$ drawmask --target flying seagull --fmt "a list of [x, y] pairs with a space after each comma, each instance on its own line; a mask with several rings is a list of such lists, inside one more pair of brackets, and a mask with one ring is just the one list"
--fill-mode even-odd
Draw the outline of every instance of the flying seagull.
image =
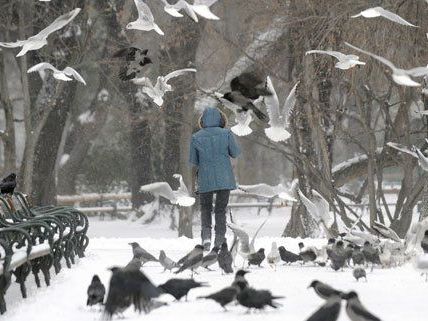
[[134, 21], [127, 24], [126, 29], [133, 29], [145, 31], [149, 31], [154, 30], [160, 35], [164, 35], [164, 33], [154, 21], [154, 18], [150, 8], [143, 0], [134, 0], [138, 13], [138, 20]]
[[45, 62], [43, 62], [33, 66], [27, 70], [27, 73], [38, 72], [43, 80], [44, 80], [46, 70], [50, 70], [53, 71], [53, 77], [56, 79], [63, 81], [72, 81], [74, 77], [74, 79], [86, 85], [86, 83], [82, 76], [74, 69], [71, 67], [67, 67], [62, 70], [60, 70], [55, 67], [49, 63]]
[[329, 204], [327, 200], [318, 192], [316, 190], [312, 190], [312, 195], [314, 196], [310, 199], [304, 195], [302, 191], [299, 188], [298, 192], [301, 200], [303, 204], [306, 208], [309, 213], [315, 220], [325, 231], [328, 237], [331, 237], [328, 227], [331, 223], [331, 219], [329, 211]]
[[281, 199], [286, 201], [297, 202], [297, 199], [293, 196], [294, 192], [293, 193], [293, 188], [288, 189], [285, 185], [281, 184], [274, 186], [269, 185], [264, 183], [252, 185], [239, 185], [238, 188], [246, 193], [264, 197], [269, 198], [278, 197]]
[[275, 142], [284, 141], [288, 139], [291, 135], [286, 129], [288, 126], [288, 121], [290, 116], [293, 112], [296, 101], [296, 89], [299, 82], [297, 82], [291, 90], [282, 108], [280, 108], [277, 94], [270, 78], [271, 77], [267, 77], [266, 84], [266, 88], [273, 94], [264, 97], [264, 102], [266, 106], [269, 117], [269, 123], [270, 127], [265, 129], [266, 136], [271, 140]]
[[182, 177], [180, 174], [174, 174], [173, 177], [179, 180], [180, 186], [177, 191], [172, 190], [171, 186], [166, 182], [157, 182], [141, 186], [140, 191], [149, 192], [156, 197], [161, 196], [168, 199], [172, 204], [176, 204], [180, 206], [188, 207], [192, 206], [195, 202], [195, 198], [191, 197]]
[[421, 150], [413, 146], [412, 150], [411, 150], [407, 147], [401, 144], [392, 142], [388, 142], [387, 144], [388, 146], [400, 151], [408, 154], [418, 159], [419, 166], [425, 171], [428, 171], [428, 157], [425, 157]]
[[351, 16], [351, 18], [354, 18], [362, 16], [365, 18], [368, 18], [383, 17], [393, 22], [407, 26], [413, 27], [417, 27], [417, 26], [410, 23], [402, 18], [398, 15], [381, 7], [372, 7], [374, 8], [369, 8], [365, 10], [364, 10], [358, 14]]
[[393, 65], [390, 61], [385, 58], [361, 49], [350, 44], [345, 41], [345, 45], [358, 51], [368, 55], [374, 58], [387, 66], [391, 69], [392, 73], [392, 77], [395, 82], [400, 85], [413, 87], [420, 86], [420, 83], [414, 81], [411, 77], [422, 77], [428, 75], [428, 67], [424, 66], [425, 67], [418, 67], [407, 70], [398, 68]]
[[360, 61], [359, 62], [359, 57], [355, 55], [351, 54], [347, 55], [337, 51], [314, 50], [310, 50], [305, 53], [305, 55], [312, 54], [324, 54], [329, 55], [334, 57], [339, 60], [338, 61], [335, 65], [335, 67], [339, 69], [346, 70], [354, 67], [357, 65], [364, 65], [367, 63]]
[[213, 20], [219, 20], [220, 18], [211, 12], [210, 7], [219, 0], [194, 0], [194, 5], [190, 4], [185, 0], [180, 0], [174, 4], [170, 4], [167, 0], [160, 0], [163, 2], [165, 11], [172, 16], [177, 17], [184, 17], [180, 12], [182, 10], [193, 20], [198, 23], [198, 15], [206, 19]]
[[141, 49], [134, 47], [130, 47], [128, 48], [124, 48], [119, 50], [113, 54], [112, 58], [122, 58], [125, 60], [125, 64], [122, 67], [119, 72], [119, 78], [124, 81], [130, 80], [138, 77], [142, 71], [144, 66], [153, 62], [148, 55], [148, 49]]
[[0, 46], [7, 48], [11, 48], [22, 47], [21, 51], [17, 55], [17, 57], [25, 55], [28, 51], [37, 50], [43, 47], [48, 44], [47, 37], [52, 33], [56, 31], [61, 29], [73, 20], [81, 10], [79, 7], [69, 12], [56, 18], [49, 26], [42, 30], [37, 34], [25, 40], [19, 40], [15, 42], [0, 42]]
[[146, 77], [136, 78], [131, 80], [133, 83], [142, 87], [141, 91], [149, 96], [158, 106], [162, 106], [164, 101], [163, 97], [166, 92], [173, 91], [172, 86], [167, 82], [171, 79], [185, 74], [191, 72], [196, 72], [197, 70], [193, 68], [189, 68], [185, 69], [181, 69], [174, 71], [170, 73], [165, 76], [159, 76], [154, 86], [150, 79]]

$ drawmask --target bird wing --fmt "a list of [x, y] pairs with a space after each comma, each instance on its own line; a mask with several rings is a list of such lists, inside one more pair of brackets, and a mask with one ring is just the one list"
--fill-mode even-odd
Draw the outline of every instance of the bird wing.
[[381, 7], [378, 7], [374, 8], [379, 14], [387, 19], [400, 24], [408, 26], [416, 27], [418, 26], [414, 25], [402, 18], [398, 15]]
[[51, 24], [44, 29], [40, 31], [37, 35], [32, 37], [42, 38], [46, 38], [52, 33], [56, 31], [61, 29], [69, 23], [78, 15], [81, 10], [80, 8], [77, 8], [73, 10], [56, 18]]
[[268, 76], [266, 80], [266, 87], [271, 93], [272, 91], [272, 95], [268, 96], [265, 96], [263, 99], [266, 106], [269, 117], [269, 124], [273, 127], [279, 127], [282, 125], [286, 125], [281, 122], [283, 120], [279, 109], [279, 102], [277, 94], [271, 80], [269, 76]]
[[27, 73], [31, 73], [37, 71], [43, 71], [46, 69], [52, 70], [52, 71], [56, 72], [60, 71], [58, 69], [49, 63], [45, 62], [44, 62], [37, 64], [33, 66], [27, 70]]
[[249, 237], [247, 232], [240, 227], [234, 224], [230, 223], [229, 222], [228, 226], [238, 238], [241, 246], [241, 251], [246, 253], [250, 253], [251, 252], [250, 250]]
[[264, 183], [260, 183], [262, 184], [250, 185], [239, 185], [238, 188], [243, 191], [247, 193], [256, 195], [264, 197], [271, 198], [277, 195], [277, 194], [274, 187]]
[[[219, 20], [221, 19], [212, 12], [211, 11], [208, 5], [204, 4], [203, 3], [204, 2], [203, 0], [201, 1], [195, 0], [194, 5], [191, 6], [191, 7], [195, 13], [205, 18], [206, 19], [215, 20]], [[203, 4], [196, 3], [199, 2], [203, 2], [201, 3]]]
[[131, 80], [134, 84], [139, 85], [144, 87], [153, 88], [154, 88], [152, 83], [150, 79], [147, 77], [141, 77], [139, 78], [135, 78]]
[[139, 19], [143, 20], [144, 21], [154, 22], [154, 17], [151, 10], [147, 4], [142, 0], [134, 0], [134, 2], [137, 8]]
[[331, 218], [329, 214], [329, 204], [327, 200], [317, 191], [312, 189], [312, 193], [314, 197], [313, 200], [313, 204], [315, 205], [318, 210], [319, 216], [322, 221], [327, 225], [329, 222]]
[[66, 67], [63, 71], [67, 76], [71, 76], [75, 78], [78, 81], [86, 85], [86, 83], [84, 79], [74, 68], [70, 67]]
[[382, 235], [387, 238], [389, 238], [395, 241], [400, 242], [401, 242], [401, 240], [395, 231], [381, 223], [376, 221], [374, 221], [372, 227]]
[[219, 0], [194, 0], [194, 5], [203, 5], [209, 7], [211, 6]]
[[140, 187], [140, 191], [150, 192], [152, 194], [157, 197], [161, 196], [168, 199], [172, 202], [174, 203], [176, 200], [176, 198], [173, 191], [171, 187], [168, 183], [164, 182], [156, 182], [150, 184], [144, 185]]
[[428, 75], [428, 68], [426, 67], [415, 67], [417, 68], [408, 69], [410, 70], [405, 70], [406, 74], [407, 74], [414, 77], [423, 77], [427, 75]]
[[179, 180], [180, 185], [177, 191], [180, 196], [189, 196], [189, 192], [186, 185], [185, 184], [183, 178], [181, 174], [174, 174], [173, 177]]
[[19, 40], [15, 42], [0, 42], [0, 46], [2, 47], [9, 48], [14, 48], [21, 47], [27, 42], [24, 40]]
[[332, 56], [338, 59], [338, 60], [342, 60], [346, 59], [346, 55], [342, 53], [337, 51], [333, 51], [317, 50], [310, 50], [305, 53], [305, 55], [312, 54], [324, 54]]
[[416, 158], [418, 158], [418, 155], [414, 152], [404, 145], [397, 143], [392, 142], [388, 142], [386, 145], [399, 151], [402, 152], [406, 153]]
[[301, 200], [303, 204], [306, 208], [310, 215], [318, 222], [322, 219], [321, 218], [319, 214], [317, 206], [308, 198], [306, 197], [300, 189], [298, 189], [298, 192]]
[[389, 67], [393, 70], [397, 69], [390, 61], [385, 58], [374, 54], [367, 51], [361, 49], [350, 44], [346, 42], [344, 44], [351, 48], [358, 51], [370, 56], [381, 62]]
[[182, 69], [176, 70], [168, 74], [164, 77], [165, 82], [167, 82], [171, 79], [185, 74], [189, 72], [196, 72], [197, 70], [193, 68], [185, 68], [187, 69]]
[[250, 244], [250, 249], [252, 253], [255, 252], [254, 243], [255, 245], [255, 240], [258, 234], [263, 227], [267, 221], [269, 217], [267, 217], [259, 227], [253, 237]]
[[285, 101], [282, 111], [282, 115], [284, 119], [287, 123], [288, 124], [290, 116], [294, 113], [294, 109], [296, 102], [296, 91], [297, 87], [300, 82], [299, 80], [293, 87], [290, 92]]

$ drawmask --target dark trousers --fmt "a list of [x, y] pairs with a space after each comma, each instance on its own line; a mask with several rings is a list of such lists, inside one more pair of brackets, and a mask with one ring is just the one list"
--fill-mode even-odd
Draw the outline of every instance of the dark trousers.
[[215, 216], [215, 237], [214, 246], [220, 247], [225, 240], [226, 228], [226, 208], [229, 202], [230, 190], [220, 190], [216, 191], [204, 193], [200, 193], [201, 219], [201, 226], [202, 224], [201, 235], [202, 241], [211, 240], [212, 219], [213, 201], [213, 195], [216, 194], [215, 206], [214, 210]]

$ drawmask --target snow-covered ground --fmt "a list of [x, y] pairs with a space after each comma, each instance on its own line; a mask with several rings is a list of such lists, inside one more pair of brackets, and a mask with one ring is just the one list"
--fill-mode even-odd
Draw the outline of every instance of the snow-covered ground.
[[[141, 316], [135, 313], [132, 308], [124, 313], [126, 320], [188, 320], [194, 317], [199, 321], [226, 320], [262, 320], [267, 317], [271, 321], [278, 320], [297, 321], [306, 320], [309, 315], [318, 308], [322, 301], [312, 290], [306, 288], [312, 280], [319, 279], [345, 291], [353, 289], [357, 291], [366, 307], [385, 321], [425, 321], [428, 314], [426, 299], [428, 291], [428, 283], [408, 264], [402, 267], [384, 270], [378, 269], [368, 273], [368, 282], [355, 282], [349, 269], [342, 272], [335, 272], [328, 268], [309, 266], [280, 266], [275, 272], [264, 262], [263, 268], [252, 268], [248, 280], [253, 287], [261, 289], [270, 289], [274, 294], [287, 297], [280, 301], [284, 306], [277, 310], [269, 309], [261, 313], [245, 314], [246, 310], [239, 306], [230, 306], [229, 312], [223, 312], [220, 306], [211, 301], [196, 300], [197, 296], [214, 292], [230, 284], [233, 279], [232, 275], [223, 276], [218, 269], [212, 272], [201, 271], [196, 280], [209, 282], [210, 287], [193, 290], [189, 295], [189, 302], [173, 302], [172, 297], [164, 296], [160, 299], [170, 303], [168, 306], [154, 311], [148, 315]], [[29, 299], [21, 300], [16, 284], [7, 295], [8, 312], [0, 318], [9, 321], [77, 321], [101, 320], [101, 312], [85, 307], [87, 287], [94, 273], [98, 274], [107, 286], [110, 274], [107, 268], [116, 265], [124, 265], [131, 259], [131, 250], [128, 243], [135, 240], [153, 254], [158, 255], [160, 249], [164, 249], [169, 256], [177, 260], [195, 245], [199, 239], [176, 238], [176, 232], [167, 230], [168, 223], [157, 222], [147, 225], [122, 221], [100, 221], [95, 217], [91, 222], [90, 234], [91, 240], [85, 258], [81, 259], [70, 269], [65, 268], [59, 275], [53, 275], [51, 287], [38, 289], [29, 280]], [[287, 219], [287, 212], [276, 210], [268, 221], [256, 242], [256, 248], [263, 247], [268, 251], [273, 240], [293, 251], [297, 251], [298, 239], [280, 238]], [[259, 217], [253, 211], [241, 210], [235, 216], [252, 234], [267, 215], [264, 210]], [[157, 285], [176, 275], [162, 272], [162, 268], [157, 263], [149, 263], [144, 267], [144, 271]], [[304, 241], [308, 245], [323, 245], [325, 240], [308, 239]], [[343, 310], [339, 320], [350, 320]], [[189, 273], [185, 272], [178, 277], [188, 277]]]

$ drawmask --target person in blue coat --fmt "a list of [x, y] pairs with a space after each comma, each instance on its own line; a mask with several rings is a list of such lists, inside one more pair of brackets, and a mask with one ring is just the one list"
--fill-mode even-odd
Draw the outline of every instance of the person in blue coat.
[[214, 210], [215, 216], [215, 235], [214, 246], [219, 247], [225, 242], [226, 224], [226, 210], [229, 200], [230, 191], [237, 188], [230, 158], [235, 158], [239, 156], [240, 150], [230, 129], [225, 128], [227, 123], [227, 118], [218, 108], [208, 107], [204, 111], [199, 121], [200, 130], [193, 134], [190, 145], [190, 154], [189, 161], [197, 170], [197, 191], [200, 197], [201, 217], [201, 236], [204, 250], [209, 250], [211, 245], [213, 198], [215, 193], [216, 197]]

